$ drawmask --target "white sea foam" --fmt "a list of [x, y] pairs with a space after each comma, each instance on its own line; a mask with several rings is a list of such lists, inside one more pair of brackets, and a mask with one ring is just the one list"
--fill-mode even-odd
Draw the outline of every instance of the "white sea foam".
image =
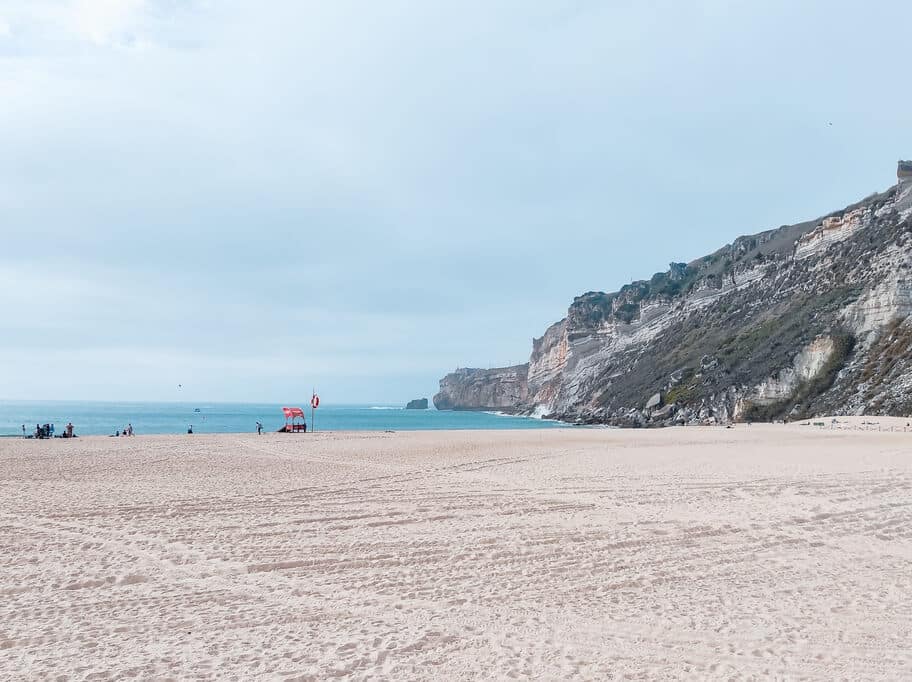
[[551, 418], [545, 418], [544, 416], [547, 412], [546, 408], [539, 406], [532, 413], [526, 414], [514, 414], [501, 411], [486, 411], [483, 413], [500, 417], [510, 417], [518, 419], [534, 419], [540, 421], [564, 425], [570, 425], [560, 420]]
[[529, 416], [533, 418], [540, 419], [544, 419], [544, 415], [548, 413], [548, 409], [543, 405], [537, 405]]
[[484, 411], [485, 414], [502, 417], [525, 418], [529, 418], [542, 419], [545, 412], [543, 408], [536, 408], [533, 412], [528, 414], [518, 413], [510, 413], [502, 411]]

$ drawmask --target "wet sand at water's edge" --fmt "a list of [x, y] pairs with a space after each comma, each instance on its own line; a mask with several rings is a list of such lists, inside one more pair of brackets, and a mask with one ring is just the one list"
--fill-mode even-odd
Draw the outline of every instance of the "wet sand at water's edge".
[[0, 679], [65, 678], [296, 679], [383, 676], [391, 679], [685, 677], [696, 679], [763, 676], [896, 679], [912, 677], [912, 433], [757, 425], [732, 429], [692, 427], [647, 431], [561, 429], [527, 431], [151, 436], [44, 441], [0, 439]]

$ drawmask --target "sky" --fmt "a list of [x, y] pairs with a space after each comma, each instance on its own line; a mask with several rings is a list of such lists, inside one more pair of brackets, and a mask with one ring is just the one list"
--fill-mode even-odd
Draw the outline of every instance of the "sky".
[[397, 403], [434, 394], [439, 378], [458, 366], [499, 366], [527, 361], [532, 339], [563, 317], [573, 297], [589, 290], [607, 291], [713, 251], [738, 236], [816, 217], [894, 184], [896, 159], [912, 157], [911, 2], [673, 0], [566, 0], [354, 1], [0, 0], [0, 399], [306, 401], [312, 387], [332, 403]]

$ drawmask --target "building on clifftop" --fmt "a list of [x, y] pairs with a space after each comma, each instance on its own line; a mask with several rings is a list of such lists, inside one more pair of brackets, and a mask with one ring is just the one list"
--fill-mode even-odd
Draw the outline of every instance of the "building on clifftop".
[[900, 160], [898, 161], [897, 174], [898, 182], [901, 184], [912, 182], [912, 161]]

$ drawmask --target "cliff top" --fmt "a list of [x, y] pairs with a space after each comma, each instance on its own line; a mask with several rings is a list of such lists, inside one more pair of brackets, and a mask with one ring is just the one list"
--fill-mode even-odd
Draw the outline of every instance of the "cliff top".
[[[610, 317], [628, 324], [638, 317], [640, 303], [655, 298], [676, 298], [687, 294], [698, 284], [717, 287], [739, 269], [747, 269], [771, 259], [783, 260], [792, 256], [797, 242], [828, 219], [839, 218], [856, 209], [884, 203], [896, 193], [896, 185], [884, 192], [871, 194], [863, 199], [819, 218], [739, 237], [714, 252], [686, 263], [670, 263], [668, 271], [655, 273], [649, 280], [637, 280], [623, 286], [616, 292], [591, 291], [575, 297], [568, 311], [567, 319], [577, 327], [594, 328]], [[912, 175], [912, 162], [907, 162]]]

